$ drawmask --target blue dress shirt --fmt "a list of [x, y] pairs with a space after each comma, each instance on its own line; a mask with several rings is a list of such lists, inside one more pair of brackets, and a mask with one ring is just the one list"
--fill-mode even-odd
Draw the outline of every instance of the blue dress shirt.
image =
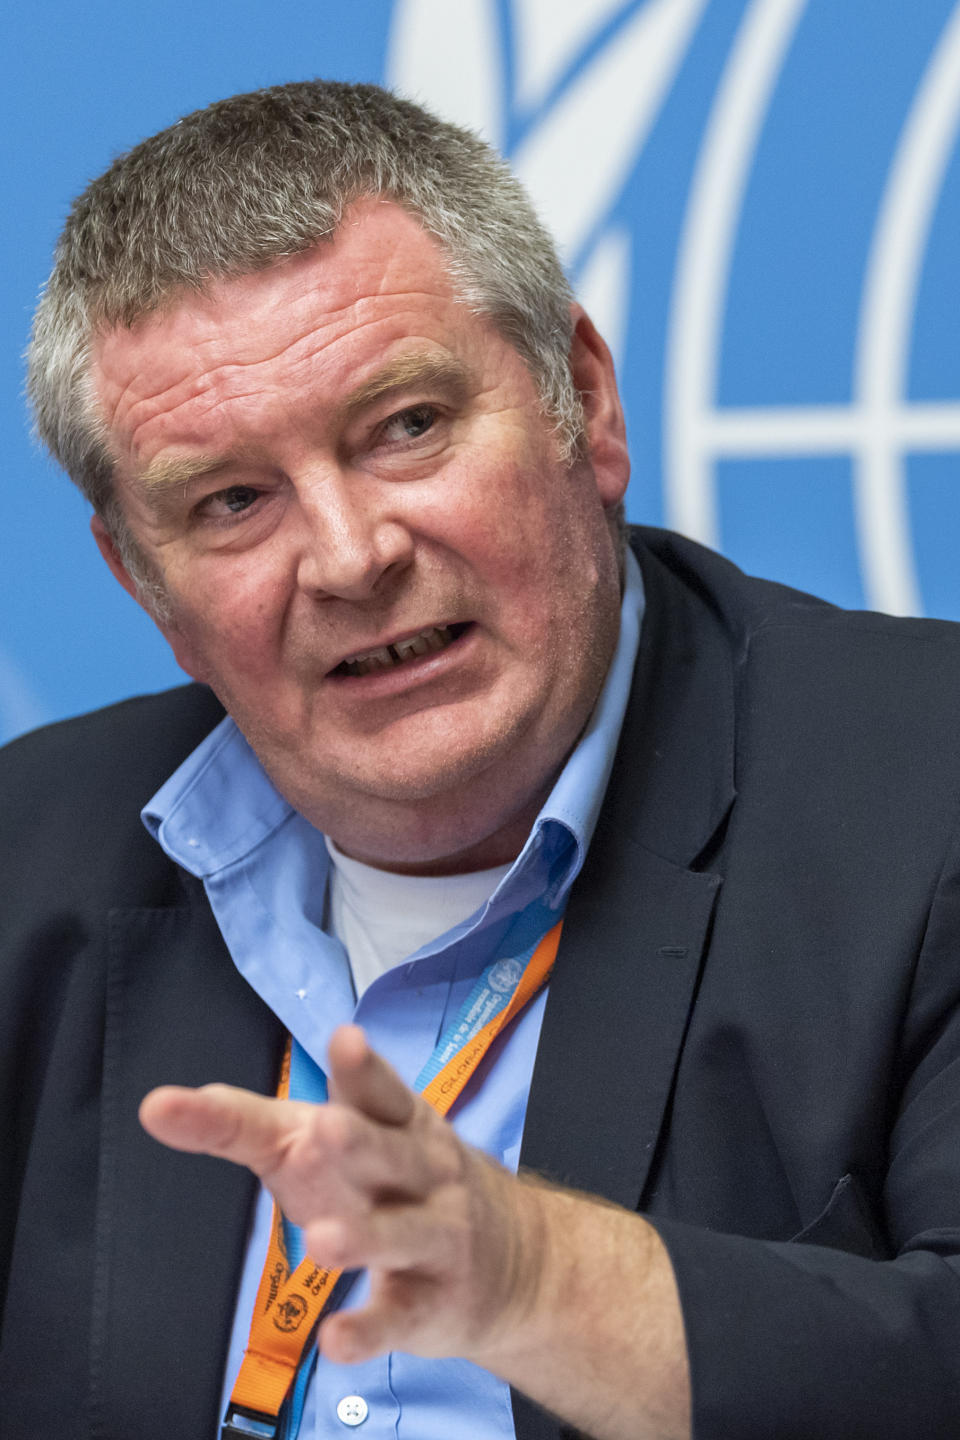
[[[232, 720], [225, 719], [161, 788], [143, 810], [144, 823], [170, 857], [202, 880], [219, 926], [237, 968], [321, 1069], [333, 1029], [346, 1022], [362, 1024], [371, 1043], [411, 1085], [508, 929], [517, 924], [535, 940], [557, 921], [585, 857], [606, 788], [629, 694], [643, 611], [643, 592], [638, 565], [628, 551], [619, 640], [610, 670], [590, 721], [534, 824], [523, 850], [483, 907], [376, 980], [356, 1003], [346, 952], [322, 927], [330, 859], [322, 836], [277, 793]], [[320, 1361], [311, 1379], [299, 1432], [301, 1440], [342, 1437], [359, 1428], [366, 1440], [445, 1440], [468, 1433], [472, 1440], [504, 1440], [515, 1435], [508, 1385], [462, 1359], [427, 1360], [395, 1351], [354, 1367]], [[515, 1171], [545, 997], [543, 991], [497, 1042], [449, 1117], [459, 1136]], [[223, 1388], [225, 1408], [243, 1355], [269, 1235], [272, 1197], [260, 1190], [240, 1282]], [[344, 1303], [358, 1306], [367, 1292], [362, 1273]]]

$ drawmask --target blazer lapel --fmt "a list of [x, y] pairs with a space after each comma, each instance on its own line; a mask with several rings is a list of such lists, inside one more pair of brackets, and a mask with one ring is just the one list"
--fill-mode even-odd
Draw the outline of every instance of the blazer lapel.
[[630, 1209], [638, 1207], [660, 1131], [699, 973], [704, 945], [720, 880], [716, 875], [692, 873], [627, 842], [611, 854], [606, 846], [587, 883], [568, 907], [561, 948], [551, 982], [527, 1113], [521, 1163], [566, 1185], [596, 1193]]
[[641, 550], [647, 604], [632, 691], [611, 778], [588, 858], [570, 898], [556, 966], [551, 980], [528, 1108], [520, 1163], [634, 1209], [639, 1203], [660, 1131], [697, 981], [721, 877], [700, 866], [726, 819], [733, 799], [734, 685], [730, 641], [712, 610], [649, 551]]
[[215, 1426], [232, 1309], [255, 1185], [248, 1172], [219, 1161], [172, 1152], [148, 1138], [136, 1119], [139, 1100], [156, 1084], [196, 1085], [218, 1080], [269, 1093], [274, 1088], [284, 1034], [277, 1021], [235, 971], [202, 893], [193, 906], [111, 913], [95, 1283], [92, 1325], [92, 1433], [100, 1440], [169, 1440], [169, 1436], [211, 1434]]

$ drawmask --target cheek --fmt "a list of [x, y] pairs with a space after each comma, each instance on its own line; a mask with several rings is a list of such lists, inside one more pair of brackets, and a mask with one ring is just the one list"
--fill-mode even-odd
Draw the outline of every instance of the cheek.
[[549, 569], [549, 556], [556, 556], [559, 537], [550, 503], [553, 480], [532, 462], [518, 463], [517, 456], [505, 450], [484, 455], [482, 464], [463, 465], [452, 479], [456, 481], [437, 497], [429, 523], [425, 506], [414, 517], [420, 529], [427, 521], [430, 532], [449, 550], [462, 556], [476, 571], [493, 580], [526, 588], [534, 585], [534, 571]]
[[211, 675], [237, 673], [263, 673], [273, 662], [283, 617], [282, 601], [278, 589], [237, 571], [206, 578], [208, 583], [200, 583], [196, 577], [188, 589], [170, 582], [171, 609], [175, 631]]

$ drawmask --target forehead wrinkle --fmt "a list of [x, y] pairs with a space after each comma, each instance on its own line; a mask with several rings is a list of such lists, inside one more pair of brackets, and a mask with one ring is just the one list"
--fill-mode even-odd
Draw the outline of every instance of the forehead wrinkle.
[[[245, 323], [237, 337], [229, 336], [230, 354], [222, 353], [223, 333], [219, 323], [200, 343], [200, 349], [210, 352], [210, 373], [253, 368], [285, 358], [296, 368], [309, 361], [335, 343], [370, 324], [383, 323], [378, 307], [385, 298], [400, 306], [424, 300], [452, 301], [454, 297], [448, 285], [420, 285], [410, 289], [390, 286], [388, 273], [381, 270], [379, 286], [366, 293], [352, 293], [345, 298], [335, 300], [324, 286], [313, 280], [292, 298], [285, 297], [278, 307], [269, 296], [246, 312]], [[281, 311], [286, 334], [273, 345], [269, 344], [269, 327]], [[217, 299], [226, 304], [231, 298], [229, 280]], [[250, 353], [236, 350], [238, 344], [249, 343]]]
[[[313, 362], [323, 355], [330, 345], [349, 337], [372, 322], [363, 320], [330, 338], [325, 332], [355, 306], [349, 304], [331, 316], [325, 316], [323, 326], [312, 323], [279, 345], [250, 356], [212, 356], [210, 365], [198, 373], [149, 388], [143, 387], [143, 373], [138, 378], [141, 387], [130, 401], [131, 414], [166, 397], [177, 397], [177, 405], [199, 406], [201, 414], [248, 399], [256, 400], [259, 393], [252, 381], [251, 372], [286, 358], [291, 370], [291, 379], [298, 379], [298, 372], [309, 374]], [[467, 368], [453, 356], [440, 356], [428, 350], [419, 350], [396, 357], [331, 410], [351, 415], [388, 391], [420, 384], [440, 384], [461, 393], [467, 385]], [[131, 382], [119, 396], [113, 408], [113, 416], [135, 387]], [[221, 337], [211, 336], [206, 346], [214, 350]]]
[[[101, 380], [115, 390], [108, 407], [107, 423], [112, 425], [126, 400], [132, 410], [184, 389], [189, 400], [217, 385], [217, 377], [227, 377], [284, 359], [296, 370], [311, 362], [330, 345], [382, 318], [364, 313], [386, 297], [401, 306], [420, 300], [456, 301], [447, 275], [443, 272], [435, 278], [425, 274], [421, 283], [413, 287], [391, 285], [389, 265], [377, 265], [379, 283], [366, 293], [335, 297], [323, 283], [327, 266], [323, 267], [320, 283], [307, 276], [294, 296], [282, 296], [279, 305], [273, 293], [255, 294], [250, 305], [244, 295], [239, 309], [244, 312], [244, 323], [237, 329], [223, 324], [216, 310], [235, 300], [238, 285], [255, 281], [259, 287], [304, 257], [291, 257], [289, 261], [265, 272], [220, 281], [194, 300], [194, 309], [180, 305], [144, 316], [131, 327], [111, 327], [94, 336], [93, 359]], [[199, 369], [149, 385], [149, 366], [157, 334], [180, 338], [183, 346], [203, 358]], [[133, 361], [140, 360], [140, 374], [124, 383], [116, 373], [111, 344], [118, 334], [134, 341]], [[282, 328], [286, 332], [271, 345], [269, 334], [279, 312], [285, 312]]]
[[[350, 314], [357, 309], [358, 301], [351, 299], [318, 315], [310, 312], [296, 316], [281, 340], [271, 345], [269, 323], [273, 306], [255, 308], [246, 313], [244, 326], [235, 334], [222, 324], [204, 316], [207, 333], [192, 340], [189, 332], [181, 337], [184, 351], [194, 348], [201, 363], [150, 385], [150, 363], [155, 337], [176, 337], [180, 311], [147, 315], [132, 331], [137, 335], [132, 362], [138, 365], [137, 373], [121, 383], [113, 370], [110, 342], [119, 331], [109, 331], [98, 337], [93, 357], [101, 380], [114, 385], [117, 392], [111, 399], [109, 424], [116, 420], [116, 413], [127, 400], [131, 411], [183, 391], [187, 401], [199, 398], [234, 376], [286, 358], [297, 368], [311, 361], [331, 343], [360, 326], [350, 322]], [[299, 297], [299, 310], [313, 298], [309, 291]], [[132, 332], [122, 331], [124, 339]]]

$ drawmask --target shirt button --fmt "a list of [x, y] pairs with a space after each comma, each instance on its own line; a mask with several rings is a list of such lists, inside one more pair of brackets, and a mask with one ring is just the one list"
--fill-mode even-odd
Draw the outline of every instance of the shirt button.
[[361, 1425], [365, 1420], [369, 1412], [369, 1408], [364, 1398], [358, 1395], [348, 1395], [340, 1400], [337, 1406], [337, 1415], [340, 1421], [347, 1426], [354, 1427]]

